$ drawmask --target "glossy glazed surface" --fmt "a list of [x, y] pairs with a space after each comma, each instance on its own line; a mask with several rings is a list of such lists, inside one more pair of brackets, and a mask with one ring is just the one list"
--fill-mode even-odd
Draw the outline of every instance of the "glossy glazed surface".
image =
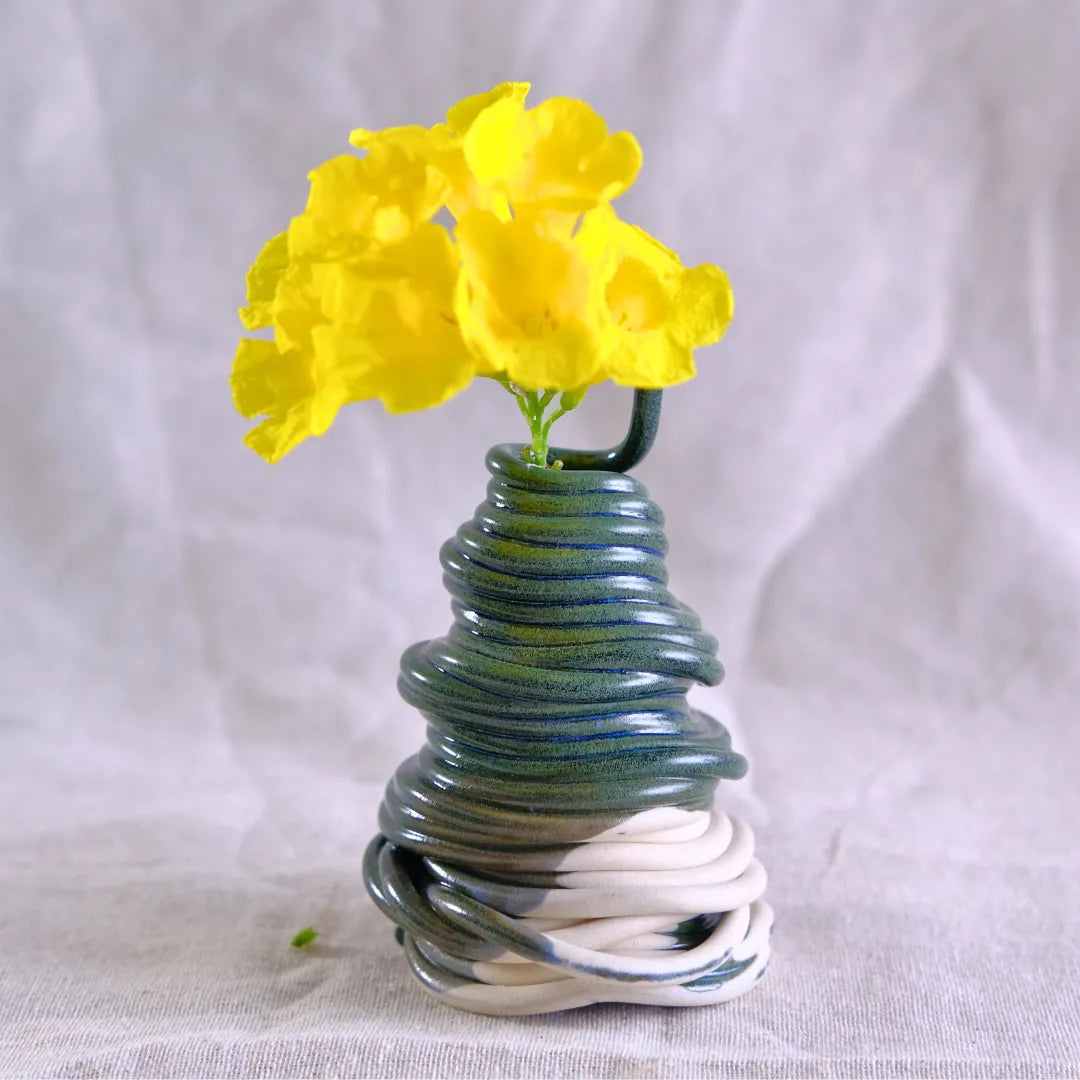
[[412, 646], [403, 656], [399, 690], [429, 722], [427, 745], [400, 767], [388, 788], [364, 870], [370, 894], [403, 931], [408, 959], [425, 986], [463, 1007], [488, 1012], [536, 1012], [613, 999], [693, 1005], [734, 995], [764, 970], [771, 913], [760, 901], [765, 879], [748, 830], [712, 809], [717, 782], [742, 777], [747, 767], [721, 723], [687, 704], [686, 693], [695, 682], [713, 685], [723, 677], [714, 639], [702, 631], [698, 617], [668, 591], [662, 513], [639, 482], [616, 472], [542, 469], [522, 461], [519, 447], [500, 446], [488, 453], [488, 498], [440, 552], [455, 621], [446, 637]]

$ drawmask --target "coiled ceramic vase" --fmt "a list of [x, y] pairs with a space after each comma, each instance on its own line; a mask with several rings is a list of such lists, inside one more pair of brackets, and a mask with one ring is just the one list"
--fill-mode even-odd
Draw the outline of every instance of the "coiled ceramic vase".
[[365, 855], [365, 881], [375, 903], [395, 922], [410, 965], [424, 987], [452, 1006], [487, 1014], [527, 1014], [567, 1009], [601, 1001], [697, 1006], [730, 999], [752, 987], [768, 965], [772, 912], [762, 898], [766, 880], [748, 827], [731, 819], [713, 803], [719, 780], [743, 777], [747, 767], [721, 723], [688, 705], [686, 693], [695, 682], [713, 686], [723, 677], [714, 639], [702, 631], [697, 616], [668, 591], [662, 513], [639, 482], [618, 472], [589, 469], [554, 470], [525, 463], [519, 446], [499, 446], [488, 453], [488, 498], [440, 552], [455, 622], [446, 637], [413, 645], [403, 656], [399, 690], [428, 720], [427, 744], [398, 768], [380, 809], [380, 831]]

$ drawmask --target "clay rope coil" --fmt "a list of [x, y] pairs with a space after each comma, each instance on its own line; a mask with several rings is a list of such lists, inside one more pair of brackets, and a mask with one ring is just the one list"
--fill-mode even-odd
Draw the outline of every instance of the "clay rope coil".
[[751, 831], [713, 807], [718, 780], [744, 776], [746, 765], [721, 723], [688, 705], [686, 693], [695, 682], [714, 686], [722, 677], [714, 638], [702, 631], [698, 617], [668, 591], [662, 513], [637, 480], [608, 471], [542, 469], [523, 462], [519, 447], [500, 446], [488, 453], [488, 498], [440, 552], [455, 622], [446, 637], [413, 645], [402, 657], [399, 691], [428, 721], [427, 745], [397, 770], [379, 812], [380, 833], [365, 855], [365, 879], [375, 903], [398, 924], [411, 966], [424, 985], [459, 1007], [491, 1013], [534, 1013], [605, 1000], [697, 1005], [733, 997], [752, 986], [767, 965], [771, 911], [762, 900], [766, 873], [754, 857]]

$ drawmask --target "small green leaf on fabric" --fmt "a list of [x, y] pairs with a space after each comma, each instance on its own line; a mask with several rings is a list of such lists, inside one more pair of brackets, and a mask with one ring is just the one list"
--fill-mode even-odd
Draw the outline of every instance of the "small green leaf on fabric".
[[314, 928], [309, 926], [303, 929], [296, 934], [291, 943], [292, 947], [299, 949], [304, 948], [312, 943], [319, 934]]

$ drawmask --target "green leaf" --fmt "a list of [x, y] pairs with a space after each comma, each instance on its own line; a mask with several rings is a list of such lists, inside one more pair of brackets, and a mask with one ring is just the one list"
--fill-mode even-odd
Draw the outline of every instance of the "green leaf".
[[319, 934], [314, 928], [309, 926], [299, 931], [292, 940], [291, 944], [293, 948], [301, 949], [311, 944]]

